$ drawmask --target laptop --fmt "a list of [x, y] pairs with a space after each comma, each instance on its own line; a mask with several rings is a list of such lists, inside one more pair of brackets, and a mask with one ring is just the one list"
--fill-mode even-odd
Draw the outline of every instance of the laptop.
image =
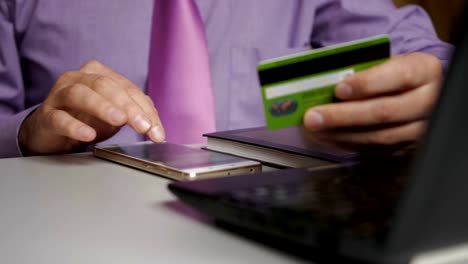
[[[320, 255], [320, 263], [411, 263], [415, 256], [436, 250], [468, 243], [468, 107], [468, 34], [462, 32], [444, 87], [423, 142], [414, 156], [403, 156], [384, 159], [365, 159], [363, 163], [319, 170], [307, 169], [292, 169], [191, 182], [177, 182], [169, 184], [169, 189], [182, 201], [242, 233], [252, 237], [264, 237], [266, 241], [280, 241], [279, 247], [291, 247], [304, 249], [311, 257]], [[466, 258], [464, 261], [450, 263], [468, 263]]]

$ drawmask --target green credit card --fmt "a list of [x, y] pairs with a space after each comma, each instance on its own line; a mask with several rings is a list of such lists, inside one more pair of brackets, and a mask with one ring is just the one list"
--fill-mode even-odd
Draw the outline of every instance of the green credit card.
[[334, 91], [336, 84], [348, 76], [382, 63], [390, 58], [390, 38], [386, 35], [380, 35], [375, 37], [354, 41], [277, 58], [263, 61], [258, 66], [258, 70], [267, 125], [268, 129], [278, 129], [302, 124], [303, 116], [306, 110], [317, 105], [335, 102]]

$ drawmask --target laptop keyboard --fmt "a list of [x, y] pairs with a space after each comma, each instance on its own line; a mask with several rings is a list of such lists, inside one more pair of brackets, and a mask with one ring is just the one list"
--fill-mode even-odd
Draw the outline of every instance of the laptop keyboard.
[[371, 161], [354, 166], [344, 166], [339, 168], [316, 171], [298, 170], [282, 170], [266, 173], [169, 184], [170, 189], [186, 202], [207, 213], [220, 222], [286, 238], [290, 241], [306, 241], [310, 245], [319, 245], [333, 249], [337, 242], [347, 237], [362, 238], [364, 243], [382, 241], [392, 226], [397, 206], [407, 179], [402, 169], [407, 163], [407, 159], [382, 163]]
[[272, 225], [279, 229], [286, 229], [290, 232], [298, 233], [305, 232], [311, 226], [323, 229], [333, 228], [345, 233], [366, 237], [385, 233], [392, 223], [395, 207], [404, 182], [394, 175], [390, 176], [376, 175], [350, 176], [322, 174], [309, 177], [302, 181], [278, 184], [268, 184], [246, 188], [234, 189], [219, 195], [219, 201], [229, 207], [239, 208], [237, 221], [253, 222], [257, 225]]

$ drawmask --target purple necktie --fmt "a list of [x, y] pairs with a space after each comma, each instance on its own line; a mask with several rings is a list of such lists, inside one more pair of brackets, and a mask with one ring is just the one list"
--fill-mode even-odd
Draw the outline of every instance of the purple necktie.
[[148, 95], [152, 98], [161, 118], [166, 134], [166, 141], [181, 144], [202, 143], [207, 142], [201, 134], [215, 131], [215, 118], [207, 47], [204, 26], [198, 9], [194, 0], [155, 0], [153, 18], [150, 53], [148, 88]]

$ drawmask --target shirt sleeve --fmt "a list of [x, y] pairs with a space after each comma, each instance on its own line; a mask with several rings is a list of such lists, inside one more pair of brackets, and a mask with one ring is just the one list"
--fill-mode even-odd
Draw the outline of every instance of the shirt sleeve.
[[11, 1], [0, 1], [0, 93], [0, 158], [18, 157], [22, 155], [18, 142], [18, 135], [20, 126], [23, 121], [35, 107], [25, 109], [25, 101], [24, 86], [20, 63], [20, 59], [17, 42], [20, 41], [15, 37]]
[[425, 52], [434, 55], [440, 59], [446, 71], [453, 51], [453, 46], [444, 42], [439, 39], [429, 16], [420, 6], [410, 5], [401, 8], [397, 8], [391, 0], [327, 0], [322, 2], [317, 11], [313, 31], [311, 37], [312, 46], [326, 46], [334, 44], [372, 36], [380, 34], [388, 34], [391, 39], [391, 54], [401, 54], [413, 52]]

